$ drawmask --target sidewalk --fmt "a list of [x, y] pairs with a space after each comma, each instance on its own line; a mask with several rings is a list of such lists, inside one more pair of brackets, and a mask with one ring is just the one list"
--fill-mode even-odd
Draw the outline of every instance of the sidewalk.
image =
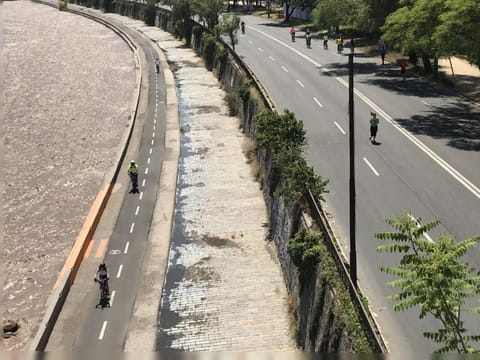
[[452, 69], [448, 58], [442, 59], [439, 60], [439, 67], [441, 72], [445, 74], [446, 78], [453, 82], [455, 85], [452, 90], [468, 97], [476, 102], [480, 102], [480, 69], [473, 65], [469, 64], [469, 62], [463, 59], [456, 57], [452, 57], [451, 61], [453, 69], [453, 75], [452, 73]]

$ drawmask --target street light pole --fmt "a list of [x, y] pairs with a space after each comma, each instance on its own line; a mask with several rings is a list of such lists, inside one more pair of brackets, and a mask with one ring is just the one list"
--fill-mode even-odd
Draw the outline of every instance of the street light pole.
[[354, 73], [354, 41], [352, 37], [351, 42], [351, 51], [349, 55], [349, 161], [350, 169], [349, 192], [350, 206], [349, 204], [350, 232], [350, 278], [354, 285], [357, 286], [357, 270], [356, 247], [356, 211], [355, 174], [355, 156], [354, 121], [354, 83], [353, 79]]

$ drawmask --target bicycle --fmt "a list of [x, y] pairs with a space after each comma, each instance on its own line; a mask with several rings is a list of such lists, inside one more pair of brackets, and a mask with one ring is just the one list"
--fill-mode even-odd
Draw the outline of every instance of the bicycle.
[[108, 284], [108, 279], [100, 279], [94, 278], [94, 281], [99, 283], [100, 285], [99, 290], [100, 288], [100, 300], [96, 307], [102, 307], [102, 309], [105, 307], [110, 307], [110, 296]]

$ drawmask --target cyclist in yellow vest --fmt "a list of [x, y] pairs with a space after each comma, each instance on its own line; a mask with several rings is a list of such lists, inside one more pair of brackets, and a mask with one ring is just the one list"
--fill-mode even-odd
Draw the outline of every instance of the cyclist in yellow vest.
[[128, 176], [129, 174], [131, 180], [132, 188], [130, 191], [130, 193], [138, 193], [138, 166], [135, 162], [134, 160], [131, 160], [129, 165], [128, 168]]

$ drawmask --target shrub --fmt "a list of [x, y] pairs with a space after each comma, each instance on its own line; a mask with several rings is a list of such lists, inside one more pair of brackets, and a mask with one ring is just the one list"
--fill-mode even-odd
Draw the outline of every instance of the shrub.
[[252, 81], [249, 79], [245, 79], [247, 80], [243, 80], [242, 83], [239, 88], [239, 94], [242, 101], [245, 107], [248, 102], [250, 98], [250, 88], [252, 85]]
[[224, 99], [229, 109], [229, 114], [230, 116], [234, 116], [238, 114], [238, 103], [236, 94], [233, 92], [227, 92]]
[[322, 234], [317, 232], [312, 232], [302, 229], [287, 243], [287, 249], [292, 261], [299, 269], [301, 278], [304, 280], [315, 272], [317, 266], [321, 258], [321, 253], [320, 242], [322, 239]]

